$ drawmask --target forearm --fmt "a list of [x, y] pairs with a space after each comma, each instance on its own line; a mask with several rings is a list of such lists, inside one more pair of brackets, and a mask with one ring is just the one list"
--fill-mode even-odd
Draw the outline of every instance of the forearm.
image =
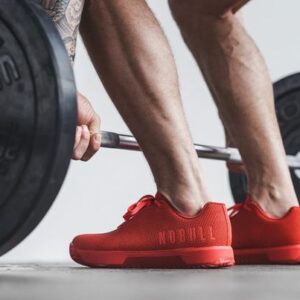
[[52, 19], [58, 30], [66, 47], [67, 51], [72, 62], [74, 61], [76, 50], [76, 43], [78, 32], [80, 22], [85, 0], [37, 0], [42, 6], [45, 10], [49, 17]]

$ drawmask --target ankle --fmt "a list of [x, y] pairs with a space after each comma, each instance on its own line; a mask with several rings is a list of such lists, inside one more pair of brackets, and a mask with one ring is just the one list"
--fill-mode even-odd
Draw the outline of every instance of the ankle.
[[173, 160], [167, 166], [153, 170], [153, 172], [158, 192], [162, 194], [171, 204], [175, 208], [182, 213], [189, 216], [193, 216], [202, 208], [209, 198], [202, 175], [201, 168], [200, 170], [198, 159], [193, 148], [192, 152], [186, 152], [190, 155], [182, 155], [181, 159]]
[[254, 187], [250, 189], [249, 193], [253, 201], [258, 203], [261, 208], [270, 216], [275, 217], [282, 217], [288, 212], [291, 207], [300, 205], [298, 203], [297, 197], [294, 190], [285, 188], [285, 189], [281, 188], [276, 185], [270, 184], [265, 186]]
[[185, 189], [168, 189], [158, 188], [158, 192], [162, 194], [171, 204], [174, 207], [180, 212], [185, 215], [190, 216], [195, 216], [204, 205], [204, 204], [208, 202], [208, 196], [205, 190], [200, 190], [187, 188]]

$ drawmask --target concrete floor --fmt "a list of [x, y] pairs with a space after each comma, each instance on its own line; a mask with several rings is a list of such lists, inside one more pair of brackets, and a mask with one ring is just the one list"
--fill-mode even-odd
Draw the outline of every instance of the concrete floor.
[[47, 300], [54, 299], [75, 300], [80, 299], [89, 300], [132, 299], [150, 300], [203, 299], [207, 300], [222, 299], [226, 300], [269, 299], [300, 299], [300, 266], [237, 266], [229, 269], [201, 270], [197, 269], [191, 270], [143, 270], [89, 269], [75, 265], [56, 265], [36, 264], [18, 265], [8, 264], [0, 266], [0, 300]]

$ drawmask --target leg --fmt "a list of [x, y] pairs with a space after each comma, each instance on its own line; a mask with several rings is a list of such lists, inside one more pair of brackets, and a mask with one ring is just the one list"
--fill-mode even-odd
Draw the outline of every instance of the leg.
[[140, 144], [152, 170], [157, 185], [158, 191], [165, 195], [178, 209], [187, 214], [195, 214], [209, 198], [204, 187], [197, 157], [192, 144], [192, 140], [183, 111], [178, 86], [177, 74], [171, 51], [166, 39], [157, 21], [144, 0], [121, 1], [123, 0], [100, 0], [94, 1], [90, 0], [86, 3], [81, 26], [81, 33], [94, 65], [105, 87], [122, 116]]
[[285, 154], [275, 114], [274, 101], [271, 82], [262, 56], [234, 13], [246, 1], [228, 0], [192, 0], [186, 1], [170, 0], [171, 9], [186, 42], [197, 61], [205, 77], [226, 127], [240, 151], [246, 166], [249, 184], [249, 192], [254, 200], [258, 202], [270, 214], [277, 216], [284, 214], [291, 206], [298, 204], [291, 180], [286, 161]]

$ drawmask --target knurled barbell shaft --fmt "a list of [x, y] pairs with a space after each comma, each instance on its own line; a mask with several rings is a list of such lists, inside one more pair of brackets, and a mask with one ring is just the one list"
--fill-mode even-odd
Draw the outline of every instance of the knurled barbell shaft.
[[[195, 149], [197, 154], [199, 158], [205, 158], [209, 159], [220, 160], [232, 163], [242, 163], [241, 155], [237, 149], [233, 148], [229, 148], [194, 144]], [[102, 147], [107, 148], [123, 149], [128, 150], [141, 151], [141, 149], [135, 138], [133, 136], [129, 135], [120, 134], [112, 132], [102, 131]], [[297, 156], [287, 155], [287, 160], [288, 164], [291, 169], [300, 169], [300, 160]]]

